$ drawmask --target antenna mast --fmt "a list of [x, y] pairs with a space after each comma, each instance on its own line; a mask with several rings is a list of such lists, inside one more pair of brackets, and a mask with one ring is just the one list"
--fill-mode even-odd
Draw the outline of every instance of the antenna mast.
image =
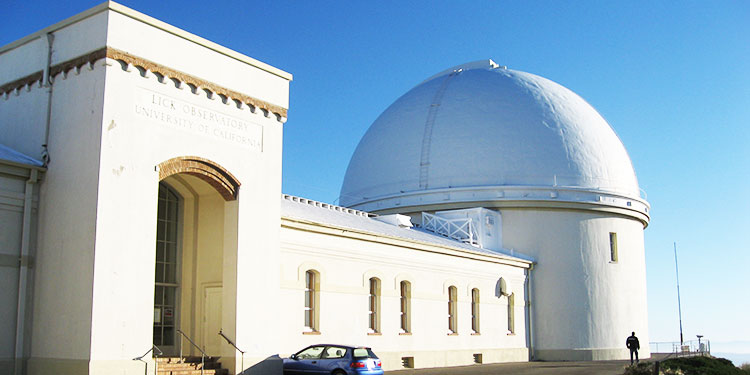
[[677, 255], [676, 242], [674, 242], [675, 267], [676, 267], [677, 288], [678, 304], [679, 319], [680, 329], [680, 345], [682, 349], [683, 343], [683, 331], [682, 327], [681, 306], [680, 296], [679, 277], [679, 272], [677, 259]]

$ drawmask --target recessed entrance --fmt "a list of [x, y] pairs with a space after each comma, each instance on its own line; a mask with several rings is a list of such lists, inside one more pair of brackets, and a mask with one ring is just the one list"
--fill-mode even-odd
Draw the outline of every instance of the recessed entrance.
[[[222, 363], [231, 367], [233, 352], [225, 349], [219, 331], [231, 336], [235, 331], [236, 316], [222, 307], [235, 305], [236, 295], [236, 271], [233, 260], [237, 253], [237, 192], [238, 184], [229, 173], [202, 158], [198, 163], [192, 157], [183, 162], [178, 157], [161, 165], [158, 199], [155, 262], [153, 343], [168, 356], [178, 356], [182, 343], [182, 355], [201, 355], [201, 350], [210, 356], [220, 356]], [[217, 183], [216, 174], [230, 182]], [[235, 186], [231, 193], [225, 186]], [[187, 338], [194, 342], [199, 348], [194, 347]]]

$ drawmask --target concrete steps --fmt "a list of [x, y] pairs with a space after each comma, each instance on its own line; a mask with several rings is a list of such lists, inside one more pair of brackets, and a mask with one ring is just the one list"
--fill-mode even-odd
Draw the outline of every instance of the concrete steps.
[[228, 375], [228, 370], [221, 367], [221, 365], [218, 361], [220, 357], [206, 357], [203, 364], [201, 362], [201, 357], [184, 357], [181, 362], [180, 357], [160, 357], [156, 359], [157, 363], [157, 375], [201, 375], [201, 367], [203, 370], [203, 375]]

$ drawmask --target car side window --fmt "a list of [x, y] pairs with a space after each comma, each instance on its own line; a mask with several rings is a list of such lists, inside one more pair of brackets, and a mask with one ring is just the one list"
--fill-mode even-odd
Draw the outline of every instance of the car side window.
[[322, 358], [331, 359], [335, 359], [342, 358], [345, 356], [346, 352], [346, 348], [339, 347], [335, 347], [331, 346], [326, 348], [325, 353]]
[[315, 347], [310, 347], [305, 349], [297, 354], [297, 358], [302, 360], [307, 359], [315, 359], [320, 358], [320, 357], [323, 352], [324, 347], [322, 346], [313, 346]]

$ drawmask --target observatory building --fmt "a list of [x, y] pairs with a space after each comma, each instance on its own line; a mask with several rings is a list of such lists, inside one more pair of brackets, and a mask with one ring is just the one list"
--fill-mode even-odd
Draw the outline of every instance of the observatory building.
[[545, 78], [500, 66], [489, 60], [460, 65], [430, 77], [395, 101], [371, 126], [349, 161], [338, 206], [281, 193], [282, 142], [292, 75], [111, 1], [0, 48], [0, 312], [0, 374], [154, 374], [157, 366], [181, 366], [169, 357], [203, 355], [232, 374], [281, 374], [281, 359], [310, 344], [328, 343], [372, 346], [387, 370], [513, 361], [626, 359], [625, 339], [632, 330], [648, 343], [643, 230], [649, 223], [649, 204], [642, 198], [630, 159], [621, 141], [599, 113], [575, 93]]
[[492, 249], [508, 249], [532, 256], [536, 261], [531, 280], [531, 342], [535, 359], [555, 360], [624, 358], [621, 341], [632, 331], [647, 334], [646, 284], [643, 231], [649, 221], [649, 204], [641, 198], [636, 176], [627, 152], [615, 132], [593, 107], [569, 89], [533, 74], [512, 70], [488, 60], [457, 66], [430, 77], [399, 98], [370, 127], [352, 156], [341, 191], [340, 204], [377, 214], [407, 214], [416, 222], [426, 222], [424, 213], [450, 218], [468, 217], [485, 232]]

